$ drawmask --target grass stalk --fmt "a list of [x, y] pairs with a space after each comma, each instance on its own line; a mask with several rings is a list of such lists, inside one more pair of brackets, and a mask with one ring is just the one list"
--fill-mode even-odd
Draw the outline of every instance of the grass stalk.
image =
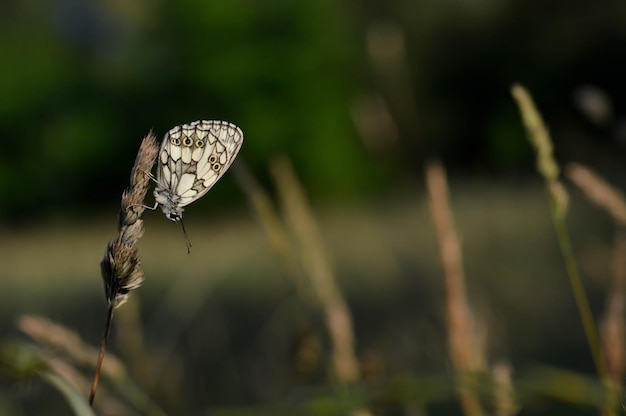
[[145, 209], [144, 200], [149, 186], [150, 178], [149, 174], [154, 164], [158, 151], [158, 146], [155, 135], [151, 132], [142, 140], [131, 174], [129, 187], [122, 194], [121, 208], [118, 217], [118, 236], [108, 243], [105, 255], [100, 265], [108, 307], [104, 331], [97, 363], [89, 398], [89, 404], [93, 405], [99, 380], [101, 367], [107, 347], [113, 315], [113, 310], [125, 303], [131, 291], [141, 286], [144, 280], [144, 275], [141, 269], [141, 260], [137, 252], [136, 244], [143, 235], [143, 223], [141, 216]]
[[453, 365], [459, 376], [459, 382], [458, 391], [462, 407], [466, 415], [483, 415], [484, 411], [479, 398], [472, 386], [472, 375], [485, 369], [485, 360], [477, 342], [474, 329], [476, 324], [474, 315], [469, 303], [466, 292], [460, 241], [453, 220], [449, 200], [449, 191], [444, 167], [438, 162], [430, 162], [426, 168], [426, 180], [429, 198], [429, 207], [439, 247], [440, 260], [444, 273], [444, 279], [449, 350]]
[[314, 292], [325, 314], [327, 326], [333, 347], [333, 357], [334, 367], [338, 380], [342, 383], [354, 382], [360, 378], [358, 364], [354, 351], [354, 333], [351, 315], [340, 289], [337, 284], [332, 266], [323, 244], [320, 232], [305, 196], [304, 192], [297, 179], [291, 163], [285, 158], [278, 158], [271, 165], [271, 170], [278, 189], [289, 227], [294, 233], [304, 269], [309, 278]]
[[607, 213], [615, 223], [615, 233], [611, 269], [611, 282], [605, 307], [605, 313], [601, 321], [605, 355], [610, 376], [615, 386], [622, 386], [625, 370], [625, 328], [624, 315], [626, 307], [625, 291], [626, 287], [626, 200], [622, 192], [610, 184], [596, 172], [580, 164], [573, 163], [568, 166], [566, 173], [570, 180], [580, 188], [589, 200]]
[[519, 406], [515, 399], [515, 392], [511, 375], [511, 367], [509, 363], [503, 362], [496, 362], [492, 369], [492, 374], [494, 382], [494, 414], [497, 416], [512, 416], [518, 413], [519, 409]]
[[112, 319], [113, 318], [114, 304], [109, 304], [105, 324], [104, 334], [103, 334], [101, 342], [101, 346], [99, 352], [95, 371], [92, 384], [90, 391], [89, 398], [89, 403], [91, 407], [93, 404], [99, 381], [101, 370], [102, 365], [106, 351], [110, 332]]
[[[87, 405], [88, 401], [85, 396], [89, 394], [93, 381], [86, 379], [78, 369], [93, 366], [96, 361], [100, 361], [101, 365], [99, 375], [107, 378], [120, 397], [127, 403], [144, 410], [143, 414], [160, 415], [166, 414], [149, 397], [142, 389], [129, 380], [128, 371], [120, 360], [112, 354], [107, 355], [106, 360], [99, 360], [99, 350], [85, 343], [77, 333], [44, 317], [29, 315], [25, 315], [18, 318], [17, 325], [19, 330], [30, 337], [37, 345], [37, 355], [45, 362], [59, 375], [75, 385], [78, 390], [84, 394], [83, 400]], [[121, 402], [112, 397], [107, 397], [107, 406], [114, 402], [121, 406]]]
[[[575, 301], [596, 370], [610, 392], [613, 390], [599, 335], [575, 257], [566, 223], [568, 200], [567, 192], [559, 179], [559, 167], [553, 155], [553, 144], [547, 128], [529, 92], [523, 87], [517, 84], [512, 87], [512, 95], [518, 105], [528, 138], [537, 153], [537, 169], [544, 178], [550, 201], [550, 211], [559, 246]], [[609, 398], [605, 410], [610, 414], [614, 413], [614, 400]]]
[[297, 252], [295, 251], [287, 230], [266, 190], [260, 185], [243, 160], [239, 158], [233, 165], [231, 169], [239, 186], [245, 193], [251, 209], [255, 215], [270, 245], [281, 263], [287, 275], [292, 281], [301, 299], [309, 303], [313, 301], [310, 297], [309, 292], [304, 284], [304, 277]]
[[[267, 193], [256, 180], [245, 164], [240, 162], [233, 166], [236, 179], [248, 198], [252, 209], [259, 221], [272, 247], [281, 260], [287, 273], [292, 276], [301, 298], [316, 307], [321, 309], [326, 319], [326, 324], [332, 345], [333, 366], [337, 380], [342, 384], [353, 382], [361, 378], [357, 359], [354, 350], [354, 330], [350, 311], [337, 284], [328, 255], [324, 249], [320, 233], [303, 191], [288, 160], [280, 157], [271, 164], [271, 171], [278, 189], [288, 227], [284, 225]], [[291, 242], [291, 234], [296, 238], [296, 245]], [[312, 288], [313, 296], [309, 295]]]

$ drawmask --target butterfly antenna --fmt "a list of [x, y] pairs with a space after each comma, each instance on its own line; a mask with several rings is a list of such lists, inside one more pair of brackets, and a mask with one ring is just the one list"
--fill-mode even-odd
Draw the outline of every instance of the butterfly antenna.
[[181, 217], [180, 221], [182, 228], [184, 236], [188, 251], [188, 255], [191, 252], [191, 248], [192, 246], [190, 242], [189, 238], [186, 232], [184, 224]]

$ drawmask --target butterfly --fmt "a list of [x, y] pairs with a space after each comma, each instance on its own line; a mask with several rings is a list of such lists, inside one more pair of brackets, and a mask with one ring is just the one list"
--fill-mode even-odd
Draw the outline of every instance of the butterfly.
[[189, 250], [190, 246], [182, 221], [182, 215], [184, 207], [198, 199], [208, 192], [211, 188], [223, 175], [235, 159], [243, 143], [243, 134], [240, 128], [231, 123], [223, 121], [214, 121], [201, 120], [177, 126], [167, 132], [159, 150], [156, 186], [154, 193], [156, 203], [160, 206], [166, 217], [173, 222], [181, 222]]

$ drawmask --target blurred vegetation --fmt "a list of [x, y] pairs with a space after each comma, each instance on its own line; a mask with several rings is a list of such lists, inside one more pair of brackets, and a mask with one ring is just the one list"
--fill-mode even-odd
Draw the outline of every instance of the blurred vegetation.
[[[146, 215], [146, 235], [139, 244], [148, 282], [115, 314], [111, 365], [96, 400], [98, 414], [387, 414], [392, 415], [509, 414], [616, 414], [608, 404], [623, 383], [608, 387], [605, 374], [597, 375], [550, 221], [550, 210], [510, 88], [517, 81], [529, 88], [551, 132], [556, 160], [565, 169], [572, 161], [590, 166], [618, 190], [626, 188], [626, 101], [625, 97], [626, 5], [618, 0], [585, 1], [350, 1], [228, 0], [159, 2], [137, 1], [24, 0], [0, 5], [0, 415], [80, 413], [104, 316], [104, 303], [98, 265], [107, 240], [113, 235], [116, 211], [141, 139], [152, 128], [159, 138], [171, 127], [199, 119], [224, 119], [241, 126], [246, 140], [239, 158], [248, 166], [262, 198], [244, 208], [251, 189], [238, 190], [230, 171], [207, 196], [190, 207], [186, 223], [194, 249], [188, 257], [181, 235], [159, 213]], [[623, 224], [590, 206], [591, 192], [571, 177], [581, 194], [561, 175], [569, 196], [568, 226], [593, 319], [603, 325], [625, 290], [612, 279], [622, 271]], [[468, 367], [449, 353], [449, 306], [424, 186], [424, 166], [432, 159], [442, 160], [450, 179], [450, 209], [455, 219], [467, 281], [468, 308], [477, 320], [473, 334], [485, 355]], [[623, 358], [623, 348], [607, 352], [610, 370]], [[608, 339], [623, 339], [623, 322]], [[353, 359], [344, 376], [335, 366]], [[314, 283], [331, 276], [327, 291]], [[343, 358], [336, 351], [346, 341]]]
[[[590, 9], [587, 2], [500, 2], [489, 0], [473, 3], [451, 1], [338, 2], [327, 0], [299, 3], [283, 0], [268, 2], [235, 1], [123, 2], [61, 0], [44, 3], [29, 1], [5, 3], [0, 21], [0, 50], [5, 64], [0, 67], [0, 214], [5, 221], [53, 212], [84, 212], [115, 201], [140, 138], [152, 127], [159, 136], [174, 125], [202, 118], [227, 119], [241, 126], [247, 136], [244, 156], [260, 175], [270, 155], [286, 152], [295, 162], [309, 191], [321, 198], [384, 192], [404, 182], [407, 173], [421, 172], [421, 162], [437, 154], [463, 172], [513, 174], [527, 171], [532, 156], [523, 139], [507, 89], [513, 81], [521, 81], [534, 90], [553, 128], [567, 132], [567, 151], [583, 157], [602, 156], [607, 168], [618, 166], [616, 152], [623, 156], [626, 131], [619, 92], [624, 88], [621, 63], [626, 33], [622, 2], [606, 0]], [[612, 106], [599, 125], [584, 121], [572, 98], [579, 89], [590, 84], [606, 92]], [[228, 198], [228, 192], [218, 188], [214, 191]]]
[[[132, 6], [119, 2], [79, 2], [65, 1], [48, 3], [45, 7], [29, 2], [17, 3], [5, 14], [1, 49], [5, 60], [0, 80], [2, 143], [0, 192], [4, 218], [44, 211], [95, 206], [103, 202], [111, 202], [126, 178], [126, 169], [141, 138], [151, 127], [160, 135], [173, 126], [198, 119], [227, 119], [241, 126], [247, 136], [245, 156], [254, 166], [263, 166], [270, 155], [288, 151], [309, 176], [328, 192], [358, 190], [362, 174], [371, 179], [376, 177], [352, 131], [348, 106], [362, 76], [354, 73], [358, 44], [352, 26], [346, 26], [346, 11], [332, 0], [298, 4], [288, 1], [270, 2], [222, 1], [200, 2], [135, 2]], [[26, 171], [23, 182], [17, 181], [11, 172]], [[24, 192], [25, 187], [35, 188], [38, 192]]]

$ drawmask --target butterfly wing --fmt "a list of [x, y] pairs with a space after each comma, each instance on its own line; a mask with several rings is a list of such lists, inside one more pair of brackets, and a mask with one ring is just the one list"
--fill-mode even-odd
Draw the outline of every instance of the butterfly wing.
[[243, 133], [238, 127], [231, 123], [220, 121], [210, 121], [202, 120], [172, 128], [166, 135], [162, 144], [159, 156], [158, 185], [155, 193], [165, 194], [172, 209], [176, 207], [181, 208], [196, 200], [205, 194], [225, 172], [229, 168], [241, 147], [243, 140]]

